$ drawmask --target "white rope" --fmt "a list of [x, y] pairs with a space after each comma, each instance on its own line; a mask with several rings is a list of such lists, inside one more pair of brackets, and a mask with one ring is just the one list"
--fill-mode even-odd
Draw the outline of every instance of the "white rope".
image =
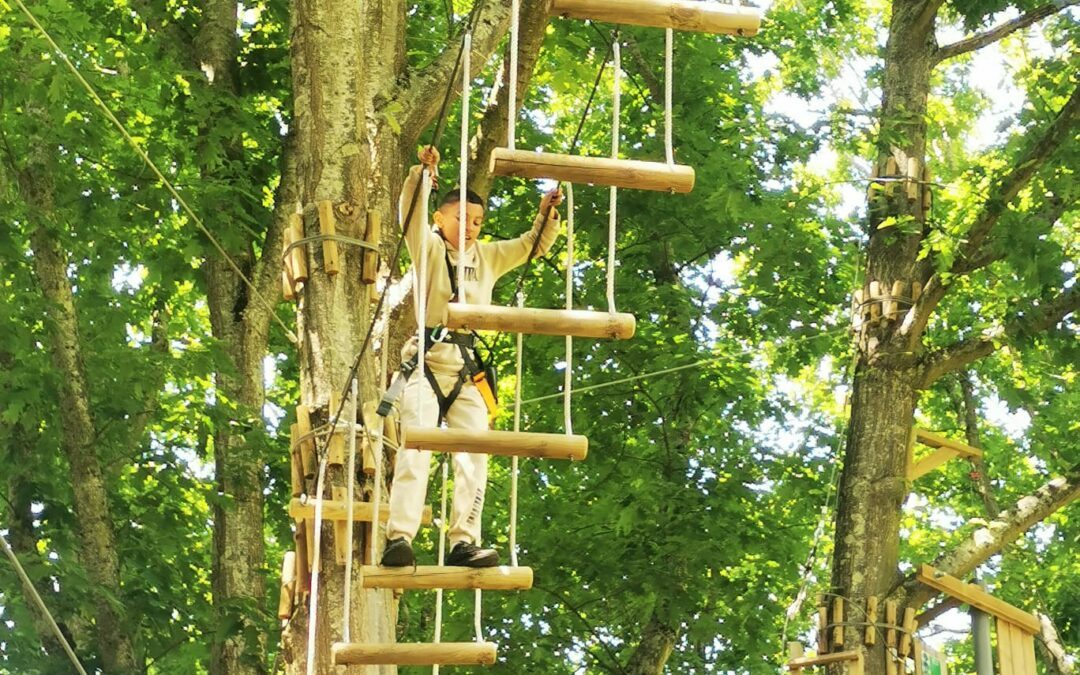
[[[567, 219], [566, 224], [567, 232], [566, 259], [565, 263], [566, 275], [566, 310], [573, 310], [573, 304], [574, 231], [574, 196], [572, 183], [567, 183], [566, 187], [567, 203]], [[568, 335], [565, 338], [565, 363], [563, 397], [564, 407], [564, 427], [567, 435], [572, 435], [572, 416], [571, 407], [573, 356], [572, 348], [573, 340], [572, 336]]]
[[673, 141], [672, 104], [673, 72], [673, 29], [669, 27], [666, 31], [665, 40], [665, 151], [668, 164], [674, 164]]
[[[510, 549], [511, 565], [516, 567], [518, 563], [518, 553], [516, 539], [519, 464], [518, 457], [514, 456], [511, 460], [511, 492], [509, 545]], [[516, 340], [515, 388], [514, 421], [514, 431], [519, 433], [521, 425], [521, 393], [523, 353], [523, 333], [517, 333]], [[519, 293], [517, 307], [524, 307], [524, 295]]]
[[46, 618], [50, 628], [58, 640], [77, 671], [81, 675], [87, 675], [79, 660], [34, 586], [4, 536], [0, 535], [0, 541], [5, 553], [15, 568], [17, 574], [39, 610]]
[[464, 37], [462, 72], [463, 71], [460, 152], [459, 203], [459, 229], [457, 259], [457, 288], [458, 302], [465, 304], [465, 255], [467, 220], [467, 194], [469, 131], [469, 113], [471, 50], [471, 32], [467, 32]]
[[518, 52], [520, 0], [512, 0], [511, 7], [510, 50], [508, 102], [507, 146], [511, 151], [516, 148], [516, 123], [517, 73]]
[[481, 589], [475, 589], [474, 608], [474, 621], [475, 639], [478, 643], [483, 642], [482, 611], [482, 593]]
[[[447, 525], [446, 519], [447, 505], [447, 487], [449, 472], [449, 464], [452, 456], [448, 453], [442, 457], [442, 469], [441, 474], [442, 480], [440, 514], [439, 526], [438, 565], [443, 566], [445, 561]], [[434, 637], [434, 643], [440, 643], [442, 635], [443, 603], [443, 589], [436, 589], [436, 607]], [[439, 675], [439, 664], [432, 666], [432, 675]]]
[[[419, 259], [414, 266], [416, 278], [414, 289], [416, 300], [418, 321], [417, 334], [418, 361], [417, 372], [418, 382], [423, 383], [426, 379], [426, 353], [425, 346], [426, 334], [427, 292], [428, 236], [429, 232], [425, 231], [420, 248]], [[430, 179], [429, 170], [425, 167], [422, 171], [421, 222], [426, 231], [430, 229], [429, 212]], [[424, 411], [425, 398], [422, 386], [417, 386], [417, 411], [418, 419], [425, 420]]]
[[[609, 194], [609, 225], [607, 273], [607, 296], [608, 310], [611, 314], [616, 312], [615, 297], [616, 234], [617, 212], [617, 190], [616, 186], [611, 186]], [[613, 42], [614, 69], [613, 96], [612, 149], [612, 159], [618, 159], [620, 132], [621, 84], [621, 54], [619, 41], [617, 37]]]
[[320, 561], [321, 533], [323, 506], [323, 495], [327, 462], [327, 457], [324, 456], [319, 465], [319, 471], [316, 486], [316, 496], [314, 522], [314, 547], [311, 577], [311, 597], [309, 608], [308, 643], [306, 669], [307, 675], [313, 675], [315, 664], [316, 636], [318, 607], [318, 589]]
[[[346, 551], [347, 555], [345, 565], [342, 640], [346, 643], [350, 643], [352, 574], [354, 542], [354, 498], [355, 492], [356, 424], [351, 424], [347, 475], [346, 536]], [[354, 377], [351, 383], [351, 394], [352, 400], [350, 421], [356, 420], [358, 389], [358, 380]], [[378, 520], [378, 502], [375, 502], [375, 515], [372, 521], [377, 524]]]

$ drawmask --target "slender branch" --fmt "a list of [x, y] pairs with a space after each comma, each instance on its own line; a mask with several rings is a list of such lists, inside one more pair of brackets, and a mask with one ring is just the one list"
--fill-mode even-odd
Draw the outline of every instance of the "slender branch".
[[[1002, 512], [998, 518], [973, 532], [961, 543], [932, 563], [936, 568], [950, 575], [965, 578], [981, 564], [1021, 536], [1030, 528], [1080, 497], [1080, 463], [1070, 469], [1065, 476], [1053, 479], [1031, 494], [1020, 499], [1009, 509]], [[911, 575], [905, 579], [903, 586], [906, 606], [920, 607], [937, 594], [935, 590], [921, 584]]]
[[966, 261], [977, 256], [991, 230], [1005, 212], [1008, 205], [1029, 183], [1036, 173], [1052, 156], [1058, 148], [1072, 137], [1072, 131], [1080, 111], [1080, 86], [1078, 86], [1053, 121], [1038, 139], [1015, 164], [1012, 172], [1005, 176], [991, 192], [992, 197], [985, 204], [966, 236], [967, 242], [961, 249], [953, 270], [962, 268]]
[[[456, 63], [459, 46], [456, 39], [448, 44], [441, 54], [425, 67], [406, 76], [404, 83], [393, 91], [384, 106], [385, 110], [397, 110], [393, 116], [400, 121], [402, 139], [405, 146], [413, 145], [423, 129], [435, 118], [438, 113], [448, 81]], [[471, 57], [475, 72], [479, 70], [479, 65], [485, 62], [508, 30], [510, 18], [510, 0], [485, 0], [474, 10], [480, 13], [473, 33]], [[453, 84], [455, 92], [460, 92], [460, 81]]]
[[1080, 308], [1080, 291], [1075, 284], [1029, 314], [1017, 318], [1002, 327], [979, 336], [960, 341], [952, 345], [927, 354], [921, 361], [922, 371], [919, 387], [925, 388], [944, 375], [961, 369], [971, 363], [992, 353], [1008, 340], [1023, 335], [1033, 335], [1046, 331]]
[[[1025, 230], [1031, 230], [1037, 228], [1042, 231], [1049, 231], [1053, 226], [1075, 202], [1071, 196], [1067, 198], [1057, 194], [1052, 194], [1046, 197], [1045, 202], [1037, 212], [1024, 216], [1022, 222]], [[953, 273], [959, 275], [969, 274], [1004, 258], [1007, 252], [1004, 246], [995, 249], [985, 244], [979, 251], [967, 258], [959, 260], [953, 266]]]
[[1016, 18], [998, 25], [991, 29], [973, 36], [939, 48], [934, 52], [933, 59], [935, 64], [982, 48], [1000, 40], [1009, 35], [1057, 13], [1071, 6], [1080, 5], [1080, 0], [1054, 0], [1054, 1], [1030, 11]]

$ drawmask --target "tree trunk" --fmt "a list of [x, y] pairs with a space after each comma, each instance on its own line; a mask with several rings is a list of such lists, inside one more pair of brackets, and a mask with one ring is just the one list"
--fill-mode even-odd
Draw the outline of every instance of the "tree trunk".
[[19, 175], [20, 192], [40, 219], [31, 234], [35, 273], [47, 306], [47, 320], [52, 358], [60, 381], [61, 445], [68, 462], [82, 563], [90, 579], [101, 589], [95, 598], [96, 636], [103, 667], [107, 672], [120, 674], [142, 672], [135, 653], [131, 628], [123, 619], [119, 556], [109, 509], [108, 497], [95, 442], [97, 435], [83, 362], [74, 297], [67, 274], [68, 265], [66, 256], [47, 220], [53, 213], [52, 185], [49, 172], [41, 169], [48, 162], [41, 156], [30, 158], [27, 169]]
[[[898, 328], [902, 321], [866, 322], [857, 342], [858, 360], [854, 375], [851, 413], [838, 498], [831, 592], [845, 601], [845, 620], [856, 624], [870, 597], [885, 598], [899, 582], [898, 563], [899, 529], [902, 505], [907, 493], [906, 478], [907, 445], [917, 398], [916, 350], [921, 336], [903, 335]], [[888, 156], [904, 167], [909, 157], [917, 158], [922, 166], [926, 136], [925, 118], [933, 50], [932, 30], [936, 8], [934, 0], [894, 0], [886, 50], [878, 163], [883, 167]], [[883, 289], [890, 289], [895, 281], [918, 282], [916, 264], [922, 236], [922, 224], [882, 227], [886, 218], [919, 220], [919, 205], [904, 198], [901, 186], [900, 197], [871, 203], [870, 240], [867, 251], [866, 282], [878, 282]], [[885, 673], [885, 652], [880, 639], [867, 656], [867, 675]], [[853, 624], [844, 628], [844, 649], [861, 649], [863, 631]]]
[[663, 618], [663, 602], [657, 601], [657, 605], [654, 609], [647, 624], [642, 631], [640, 642], [630, 657], [625, 670], [625, 675], [661, 675], [664, 671], [664, 667], [671, 654], [678, 637], [678, 628], [672, 626]]

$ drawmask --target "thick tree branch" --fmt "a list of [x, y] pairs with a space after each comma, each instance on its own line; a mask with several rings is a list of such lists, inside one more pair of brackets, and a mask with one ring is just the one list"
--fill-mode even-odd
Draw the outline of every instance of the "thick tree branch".
[[966, 241], [954, 265], [954, 272], [964, 266], [968, 260], [978, 256], [988, 235], [1004, 213], [1009, 203], [1026, 187], [1037, 172], [1052, 156], [1059, 147], [1072, 137], [1072, 131], [1080, 111], [1080, 86], [1078, 86], [1053, 121], [1038, 139], [1015, 164], [1012, 172], [1004, 177], [991, 191], [991, 195], [966, 235]]
[[1051, 675], [1072, 675], [1075, 671], [1074, 667], [1060, 640], [1058, 633], [1051, 618], [1045, 613], [1037, 612], [1041, 630], [1036, 643], [1040, 648], [1047, 671]]
[[1075, 284], [1030, 314], [1017, 318], [1000, 328], [977, 337], [973, 337], [927, 354], [922, 360], [922, 372], [919, 387], [924, 389], [943, 375], [962, 369], [969, 364], [994, 352], [1001, 344], [1020, 335], [1032, 335], [1046, 331], [1080, 308], [1080, 291]]
[[[1056, 194], [1052, 194], [1046, 197], [1045, 202], [1037, 212], [1024, 216], [1021, 222], [1026, 229], [1045, 231], [1049, 231], [1054, 225], [1075, 202], [1071, 198], [1066, 198]], [[953, 267], [952, 272], [957, 275], [969, 274], [1004, 258], [1007, 252], [1004, 247], [991, 247], [988, 240], [982, 248], [970, 257], [957, 261]]]
[[977, 50], [996, 42], [1013, 33], [1061, 11], [1068, 7], [1080, 4], [1080, 0], [1054, 0], [1054, 1], [1030, 11], [1016, 18], [998, 25], [993, 28], [965, 39], [939, 48], [933, 55], [934, 62], [938, 63], [972, 51]]
[[[1071, 503], [1080, 497], [1080, 463], [1071, 468], [1065, 476], [1053, 479], [1030, 495], [1023, 497], [996, 519], [974, 532], [962, 543], [933, 562], [934, 567], [948, 574], [962, 578], [967, 577], [981, 564], [1025, 533], [1030, 528]], [[912, 576], [905, 579], [904, 586], [907, 606], [920, 607], [937, 594], [935, 590], [921, 584]]]
[[[387, 111], [394, 110], [393, 116], [399, 121], [404, 146], [415, 145], [422, 130], [435, 119], [440, 109], [449, 79], [454, 70], [459, 48], [458, 37], [461, 33], [456, 33], [455, 37], [441, 54], [425, 67], [407, 77], [406, 82], [394, 90], [382, 108]], [[510, 0], [485, 0], [475, 11], [480, 12], [472, 37], [471, 63], [473, 73], [478, 72], [507, 32], [510, 20]], [[460, 92], [461, 82], [453, 83], [454, 92]]]
[[[492, 179], [489, 169], [490, 153], [497, 147], [505, 145], [508, 126], [507, 110], [509, 94], [508, 83], [509, 59], [505, 58], [495, 88], [494, 103], [487, 108], [472, 140], [473, 149], [469, 167], [470, 187], [485, 199], [490, 192]], [[519, 40], [516, 99], [514, 103], [515, 114], [521, 107], [545, 37], [551, 0], [524, 3], [519, 21]]]

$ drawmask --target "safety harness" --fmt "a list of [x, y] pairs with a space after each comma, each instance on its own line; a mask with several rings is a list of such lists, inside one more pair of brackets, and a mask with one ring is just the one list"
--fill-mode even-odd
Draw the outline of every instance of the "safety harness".
[[[455, 333], [440, 324], [424, 334], [424, 344], [418, 347], [417, 353], [400, 365], [398, 376], [384, 394], [376, 413], [384, 417], [389, 414], [394, 404], [401, 395], [408, 380], [418, 366], [421, 350], [425, 356], [435, 344], [444, 343], [454, 344], [458, 347], [464, 366], [457, 374], [454, 384], [448, 393], [444, 393], [431, 369], [425, 369], [425, 375], [436, 397], [439, 408], [438, 427], [444, 422], [450, 408], [459, 396], [466, 381], [472, 380], [485, 402], [490, 419], [498, 413], [496, 375], [494, 367], [486, 364], [474, 348], [478, 339], [490, 351], [490, 347], [473, 331]], [[449, 249], [444, 239], [444, 253], [445, 265], [452, 292], [450, 302], [456, 301], [458, 296], [458, 286], [449, 255]]]

